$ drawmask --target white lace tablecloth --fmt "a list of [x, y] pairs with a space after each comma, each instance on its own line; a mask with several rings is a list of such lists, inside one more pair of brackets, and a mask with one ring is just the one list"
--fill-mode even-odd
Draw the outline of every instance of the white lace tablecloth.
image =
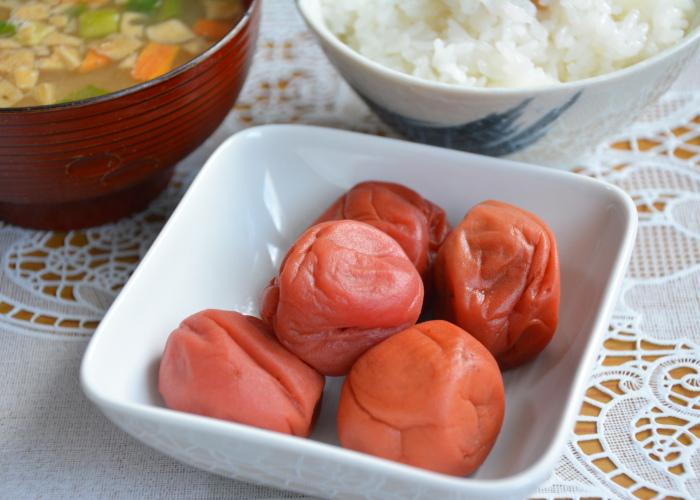
[[[290, 0], [266, 0], [265, 18], [256, 61], [242, 96], [223, 126], [197, 151], [179, 166], [174, 183], [146, 212], [109, 226], [65, 234], [30, 231], [0, 224], [0, 494], [0, 498], [283, 498], [292, 498], [298, 495], [220, 478], [180, 464], [149, 449], [117, 430], [83, 397], [78, 384], [79, 361], [92, 331], [182, 195], [193, 175], [222, 140], [243, 127], [274, 122], [297, 122], [351, 129], [372, 133], [388, 133], [334, 72], [299, 19]], [[636, 200], [640, 219], [639, 237], [624, 289], [575, 429], [554, 473], [535, 495], [539, 498], [583, 497], [700, 498], [700, 79], [700, 60], [696, 60], [673, 90], [625, 132], [600, 148], [579, 170], [622, 187]]]

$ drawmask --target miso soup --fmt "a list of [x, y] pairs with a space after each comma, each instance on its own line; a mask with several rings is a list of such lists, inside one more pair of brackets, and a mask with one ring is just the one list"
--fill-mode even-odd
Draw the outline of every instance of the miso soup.
[[228, 33], [244, 13], [244, 0], [0, 0], [0, 107], [20, 107], [68, 102], [108, 94], [160, 76], [200, 54]]

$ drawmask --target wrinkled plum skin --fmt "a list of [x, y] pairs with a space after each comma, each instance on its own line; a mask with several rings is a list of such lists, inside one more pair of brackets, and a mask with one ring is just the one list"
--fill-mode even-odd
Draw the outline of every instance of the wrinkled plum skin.
[[503, 382], [497, 362], [484, 346], [462, 329], [446, 321], [431, 321], [418, 324], [386, 340], [368, 351], [355, 364], [343, 384], [337, 418], [338, 435], [342, 446], [384, 458], [435, 471], [460, 476], [472, 473], [483, 463], [496, 440], [504, 417], [505, 398]]
[[545, 348], [552, 338], [557, 327], [560, 296], [560, 278], [558, 257], [555, 238], [547, 225], [531, 213], [501, 202], [488, 201], [475, 206], [446, 239], [437, 256], [434, 269], [434, 278], [438, 299], [437, 316], [459, 325], [483, 343], [496, 358], [503, 369], [516, 367], [533, 359]]
[[159, 390], [168, 408], [231, 421], [298, 436], [309, 436], [324, 387], [324, 378], [279, 344], [268, 327], [259, 319], [230, 311], [206, 310], [189, 317], [169, 336], [159, 368]]
[[273, 329], [277, 337], [283, 345], [321, 373], [334, 376], [347, 373], [355, 359], [369, 348], [391, 335], [415, 323], [420, 313], [423, 301], [423, 286], [420, 276], [397, 242], [373, 226], [355, 221], [345, 220], [321, 223], [310, 228], [296, 241], [283, 261], [278, 278], [274, 279], [262, 295], [261, 316]]
[[342, 196], [321, 215], [316, 223], [334, 220], [350, 219], [367, 223], [381, 230], [396, 240], [401, 246], [424, 279], [429, 278], [432, 264], [439, 248], [451, 229], [443, 209], [422, 197], [414, 191], [399, 184], [375, 181], [366, 181], [355, 186]]

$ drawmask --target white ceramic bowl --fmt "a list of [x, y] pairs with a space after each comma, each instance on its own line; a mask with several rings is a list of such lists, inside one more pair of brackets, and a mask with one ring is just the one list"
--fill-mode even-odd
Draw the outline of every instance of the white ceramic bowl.
[[[574, 174], [405, 142], [325, 129], [296, 126], [270, 126], [246, 130], [232, 137], [211, 157], [99, 327], [86, 352], [80, 375], [85, 392], [115, 424], [145, 443], [181, 461], [218, 474], [321, 496], [388, 499], [524, 498], [549, 476], [573, 427], [602, 336], [605, 331], [633, 245], [636, 227], [636, 212], [632, 201], [618, 188]], [[489, 197], [514, 203], [539, 215], [552, 227], [558, 243], [562, 277], [561, 320], [555, 339], [537, 360], [505, 375], [507, 405], [504, 426], [491, 455], [473, 477], [459, 478], [427, 471], [339, 448], [335, 430], [335, 415], [341, 379], [328, 379], [322, 411], [310, 440], [166, 409], [157, 391], [157, 367], [167, 337], [183, 318], [203, 308], [225, 308], [256, 314], [259, 295], [296, 237], [344, 190], [367, 178], [403, 182], [444, 207], [452, 223], [457, 223], [471, 206]]]
[[548, 87], [515, 89], [467, 88], [419, 79], [385, 67], [359, 54], [341, 42], [325, 25], [319, 0], [298, 0], [298, 6], [310, 29], [316, 34], [321, 46], [338, 71], [383, 121], [410, 139], [419, 142], [553, 166], [572, 167], [578, 159], [633, 121], [643, 109], [666, 92], [700, 45], [700, 13], [695, 21], [693, 31], [679, 44], [653, 57], [628, 68], [598, 77]]

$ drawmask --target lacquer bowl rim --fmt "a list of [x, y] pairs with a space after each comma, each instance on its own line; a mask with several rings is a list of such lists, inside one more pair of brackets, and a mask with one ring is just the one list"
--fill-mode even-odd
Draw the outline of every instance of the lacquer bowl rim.
[[503, 87], [470, 87], [424, 79], [395, 70], [372, 60], [356, 51], [344, 43], [331, 32], [322, 18], [320, 0], [295, 0], [298, 8], [307, 25], [322, 43], [326, 49], [337, 53], [351, 60], [379, 78], [389, 80], [398, 85], [407, 85], [428, 92], [434, 92], [456, 96], [526, 96], [548, 94], [561, 91], [579, 91], [586, 88], [605, 85], [614, 81], [631, 80], [644, 71], [663, 62], [676, 58], [686, 49], [693, 45], [700, 45], [700, 0], [694, 0], [698, 9], [689, 31], [683, 39], [673, 46], [628, 67], [600, 75], [574, 81], [537, 86], [527, 86], [511, 88]]
[[121, 90], [100, 96], [63, 103], [57, 103], [45, 105], [4, 108], [0, 108], [0, 115], [16, 115], [34, 113], [82, 108], [91, 105], [120, 99], [126, 96], [138, 93], [146, 89], [160, 85], [183, 73], [187, 72], [211, 57], [224, 47], [250, 25], [253, 13], [262, 0], [251, 0], [241, 18], [231, 30], [221, 39], [205, 51], [190, 60], [155, 79], [140, 83]]

